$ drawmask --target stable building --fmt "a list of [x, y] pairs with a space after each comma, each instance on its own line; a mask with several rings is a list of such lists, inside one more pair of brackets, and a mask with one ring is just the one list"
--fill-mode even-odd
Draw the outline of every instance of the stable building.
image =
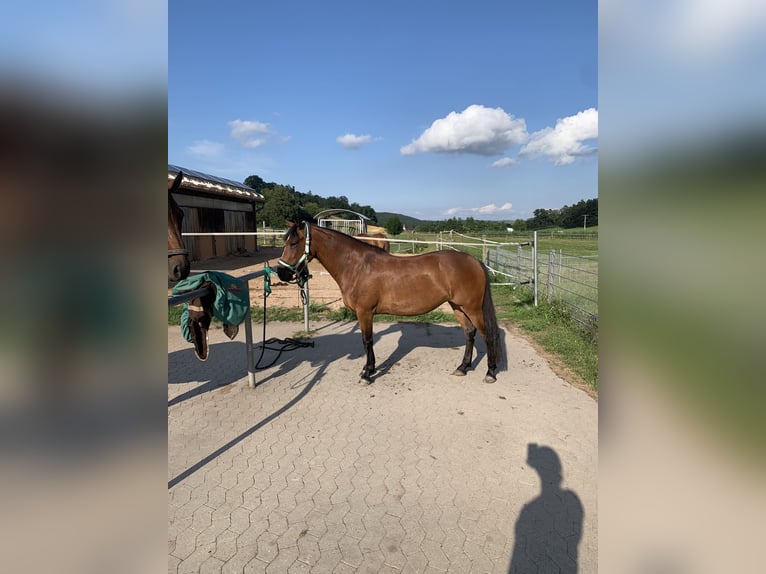
[[[183, 179], [180, 188], [172, 195], [183, 211], [182, 233], [232, 233], [253, 232], [257, 230], [257, 209], [265, 204], [264, 196], [253, 189], [241, 183], [203, 173], [168, 163], [168, 180], [173, 181], [179, 172], [183, 172]], [[184, 242], [191, 261], [199, 261], [213, 257], [228, 255], [240, 255], [257, 251], [258, 247], [257, 236], [227, 235], [225, 236], [183, 236]]]

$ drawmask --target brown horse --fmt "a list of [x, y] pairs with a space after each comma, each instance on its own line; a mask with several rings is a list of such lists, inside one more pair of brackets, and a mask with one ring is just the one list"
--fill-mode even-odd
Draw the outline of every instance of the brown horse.
[[179, 172], [175, 179], [168, 187], [168, 277], [170, 281], [176, 282], [188, 277], [190, 270], [190, 264], [188, 255], [188, 251], [185, 247], [181, 233], [182, 226], [183, 212], [174, 199], [172, 195], [181, 185], [183, 178], [183, 173]]
[[359, 238], [370, 238], [368, 239], [362, 239], [360, 240], [368, 244], [373, 245], [382, 249], [387, 252], [390, 252], [390, 242], [386, 239], [386, 235], [382, 233], [375, 233], [371, 234], [363, 233], [357, 233], [352, 237]]
[[285, 236], [285, 246], [279, 262], [278, 275], [284, 282], [295, 278], [301, 284], [308, 276], [307, 263], [315, 257], [327, 270], [339, 285], [345, 305], [357, 314], [366, 353], [366, 363], [361, 374], [363, 380], [370, 382], [375, 369], [372, 332], [372, 318], [377, 313], [411, 316], [423, 314], [448, 301], [466, 335], [466, 347], [462, 362], [452, 374], [463, 376], [471, 366], [476, 329], [481, 333], [487, 348], [488, 368], [484, 381], [488, 383], [495, 382], [498, 363], [504, 360], [487, 270], [477, 259], [463, 252], [451, 251], [436, 251], [408, 257], [392, 255], [342, 233], [305, 222], [292, 222]]

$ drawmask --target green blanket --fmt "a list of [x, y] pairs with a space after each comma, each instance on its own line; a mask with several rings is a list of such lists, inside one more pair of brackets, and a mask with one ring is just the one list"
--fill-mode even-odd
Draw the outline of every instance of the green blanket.
[[[214, 285], [216, 293], [212, 308], [212, 315], [227, 325], [238, 325], [243, 322], [249, 310], [249, 302], [247, 285], [241, 280], [221, 272], [208, 271], [204, 273], [191, 276], [177, 283], [172, 289], [172, 293], [176, 295], [199, 288], [206, 282], [210, 282]], [[189, 328], [188, 307], [188, 301], [184, 306], [181, 317], [181, 327], [183, 336], [189, 342], [193, 342]]]

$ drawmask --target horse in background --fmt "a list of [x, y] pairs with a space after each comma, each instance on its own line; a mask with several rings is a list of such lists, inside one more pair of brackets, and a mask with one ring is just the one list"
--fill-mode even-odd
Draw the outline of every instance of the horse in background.
[[190, 263], [188, 255], [188, 251], [185, 247], [181, 233], [183, 216], [183, 212], [174, 199], [172, 194], [180, 188], [183, 178], [183, 173], [180, 171], [171, 184], [169, 181], [168, 190], [168, 279], [173, 282], [179, 281], [188, 277], [190, 270]]
[[466, 344], [463, 360], [452, 374], [463, 377], [472, 364], [475, 334], [478, 329], [486, 344], [488, 368], [483, 382], [495, 383], [498, 364], [505, 359], [491, 293], [487, 268], [475, 258], [465, 252], [451, 251], [437, 251], [406, 257], [392, 255], [343, 233], [309, 223], [293, 221], [285, 235], [285, 244], [277, 272], [280, 279], [285, 281], [308, 276], [307, 263], [315, 258], [323, 265], [340, 287], [345, 306], [356, 313], [366, 352], [366, 362], [360, 378], [369, 383], [375, 370], [372, 333], [373, 315], [378, 314], [413, 316], [429, 312], [445, 302], [449, 303], [465, 334]]
[[[353, 237], [358, 238], [368, 244], [373, 245], [380, 248], [389, 253], [390, 253], [390, 242], [386, 239], [386, 235], [382, 233], [375, 233], [371, 234], [363, 233], [353, 234]], [[384, 238], [382, 239], [375, 239], [377, 238]]]

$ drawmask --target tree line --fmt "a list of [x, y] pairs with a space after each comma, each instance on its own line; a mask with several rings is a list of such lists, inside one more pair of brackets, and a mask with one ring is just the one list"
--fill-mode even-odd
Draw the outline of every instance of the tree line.
[[[266, 203], [258, 213], [258, 223], [274, 228], [282, 228], [286, 219], [291, 219], [295, 216], [302, 218], [312, 218], [325, 209], [347, 209], [364, 215], [370, 219], [373, 224], [378, 224], [378, 214], [371, 206], [350, 202], [346, 196], [338, 196], [323, 197], [310, 192], [306, 193], [297, 191], [293, 186], [267, 182], [257, 175], [251, 175], [245, 179], [244, 184], [263, 195]], [[482, 220], [471, 217], [463, 218], [451, 218], [439, 221], [419, 221], [414, 230], [421, 232], [435, 232], [452, 230], [462, 233], [489, 232], [505, 232], [509, 226], [516, 231], [529, 231], [555, 227], [567, 229], [582, 227], [586, 221], [589, 228], [598, 225], [598, 198], [580, 201], [572, 206], [566, 205], [559, 209], [535, 209], [531, 218], [500, 221], [494, 220]], [[385, 220], [385, 226], [390, 235], [395, 235], [402, 232], [402, 223], [395, 214]]]
[[436, 232], [452, 230], [462, 233], [491, 232], [505, 232], [509, 226], [515, 231], [531, 231], [549, 228], [562, 228], [566, 229], [581, 228], [586, 222], [588, 227], [598, 226], [598, 198], [582, 200], [571, 206], [566, 205], [559, 209], [535, 209], [531, 218], [500, 221], [477, 220], [472, 217], [462, 218], [452, 218], [440, 221], [429, 221], [418, 223], [416, 230], [424, 232]]
[[346, 196], [331, 196], [326, 198], [309, 192], [305, 193], [297, 191], [294, 187], [273, 182], [266, 182], [257, 175], [251, 175], [245, 179], [244, 184], [263, 195], [265, 199], [265, 204], [258, 214], [258, 223], [265, 222], [267, 227], [282, 228], [286, 219], [291, 219], [295, 216], [306, 219], [313, 219], [320, 212], [329, 209], [347, 209], [364, 215], [376, 224], [378, 220], [376, 211], [370, 205], [361, 205], [355, 202], [350, 202]]

